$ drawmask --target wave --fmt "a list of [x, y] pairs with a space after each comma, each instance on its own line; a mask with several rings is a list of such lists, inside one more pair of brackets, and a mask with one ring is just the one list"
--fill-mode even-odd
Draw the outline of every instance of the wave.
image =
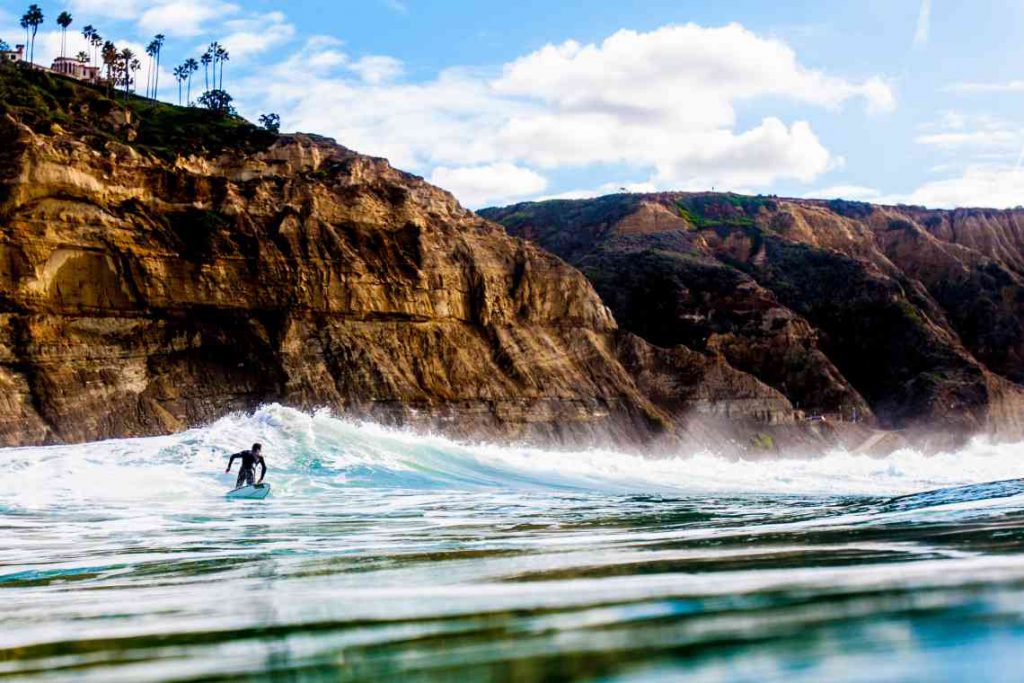
[[[2, 454], [6, 475], [0, 479], [0, 505], [37, 506], [59, 501], [87, 503], [96, 499], [133, 501], [216, 496], [234, 481], [222, 472], [228, 455], [262, 441], [277, 497], [295, 497], [350, 487], [414, 490], [507, 490], [665, 495], [794, 494], [898, 496], [1016, 479], [1024, 468], [1020, 461], [1021, 444], [995, 444], [979, 439], [960, 451], [932, 456], [908, 448], [882, 458], [836, 451], [814, 458], [784, 458], [752, 461], [732, 460], [704, 452], [657, 459], [599, 449], [571, 452], [524, 447], [458, 443], [445, 438], [339, 419], [324, 411], [309, 414], [274, 404], [250, 414], [227, 416], [208, 426], [170, 436], [114, 440], [77, 445], [5, 449]], [[995, 491], [1000, 495], [1015, 495], [1020, 487], [1011, 483]], [[942, 496], [921, 504], [937, 504]]]

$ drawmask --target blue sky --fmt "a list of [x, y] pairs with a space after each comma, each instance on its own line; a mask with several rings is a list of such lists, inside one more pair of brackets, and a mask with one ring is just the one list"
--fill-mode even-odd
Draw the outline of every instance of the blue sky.
[[[103, 36], [140, 51], [156, 31], [167, 34], [161, 97], [173, 101], [178, 97], [169, 69], [217, 39], [232, 52], [224, 81], [245, 116], [278, 111], [285, 129], [321, 133], [358, 151], [381, 156], [450, 190], [471, 208], [549, 196], [590, 196], [616, 190], [711, 189], [955, 206], [1012, 206], [1024, 203], [1024, 108], [1024, 0], [889, 0], [758, 2], [689, 0], [460, 2], [453, 0], [234, 1], [230, 0], [43, 0], [47, 21], [37, 41], [37, 54], [48, 61], [60, 46], [54, 19], [63, 8], [73, 13], [71, 52], [78, 52], [81, 26], [94, 24]], [[17, 19], [28, 4], [1, 0], [0, 36], [11, 43], [22, 41]]]

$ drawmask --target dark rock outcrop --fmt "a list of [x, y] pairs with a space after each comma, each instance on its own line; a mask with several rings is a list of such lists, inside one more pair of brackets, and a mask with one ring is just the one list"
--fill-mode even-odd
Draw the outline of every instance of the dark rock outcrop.
[[721, 354], [733, 366], [759, 377], [808, 412], [861, 417], [885, 427], [911, 427], [962, 434], [986, 432], [1017, 438], [1022, 429], [1024, 362], [1024, 212], [983, 210], [933, 211], [919, 208], [717, 194], [665, 193], [616, 195], [590, 200], [531, 203], [480, 212], [504, 225], [511, 235], [527, 238], [560, 255], [585, 273], [625, 328], [658, 345], [681, 343], [699, 351]]

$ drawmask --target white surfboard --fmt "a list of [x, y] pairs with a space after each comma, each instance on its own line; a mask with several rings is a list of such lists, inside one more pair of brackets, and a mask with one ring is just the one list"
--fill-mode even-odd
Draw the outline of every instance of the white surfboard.
[[266, 483], [249, 485], [236, 488], [226, 493], [226, 497], [230, 499], [262, 499], [268, 496], [270, 492], [270, 485]]

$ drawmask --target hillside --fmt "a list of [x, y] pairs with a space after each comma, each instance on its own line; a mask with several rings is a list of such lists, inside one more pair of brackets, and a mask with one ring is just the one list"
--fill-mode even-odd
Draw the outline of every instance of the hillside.
[[659, 346], [681, 345], [718, 356], [783, 393], [803, 412], [862, 419], [886, 428], [909, 428], [964, 434], [986, 432], [1015, 437], [1021, 435], [1024, 368], [1024, 211], [967, 210], [936, 211], [919, 208], [705, 193], [618, 194], [591, 200], [530, 203], [481, 211], [481, 215], [503, 224], [511, 235], [527, 238], [562, 257], [586, 275], [624, 328]]
[[63, 78], [6, 66], [0, 69], [0, 325], [0, 444], [11, 445], [76, 441], [171, 432], [274, 400], [308, 410], [326, 406], [337, 414], [435, 430], [461, 437], [540, 441], [577, 446], [588, 443], [649, 444], [659, 440], [715, 442], [714, 433], [761, 434], [794, 430], [795, 412], [783, 395], [717, 355], [653, 345], [620, 328], [585, 278], [557, 258], [458, 205], [451, 195], [387, 164], [313, 135], [272, 135], [236, 118], [107, 93]]

